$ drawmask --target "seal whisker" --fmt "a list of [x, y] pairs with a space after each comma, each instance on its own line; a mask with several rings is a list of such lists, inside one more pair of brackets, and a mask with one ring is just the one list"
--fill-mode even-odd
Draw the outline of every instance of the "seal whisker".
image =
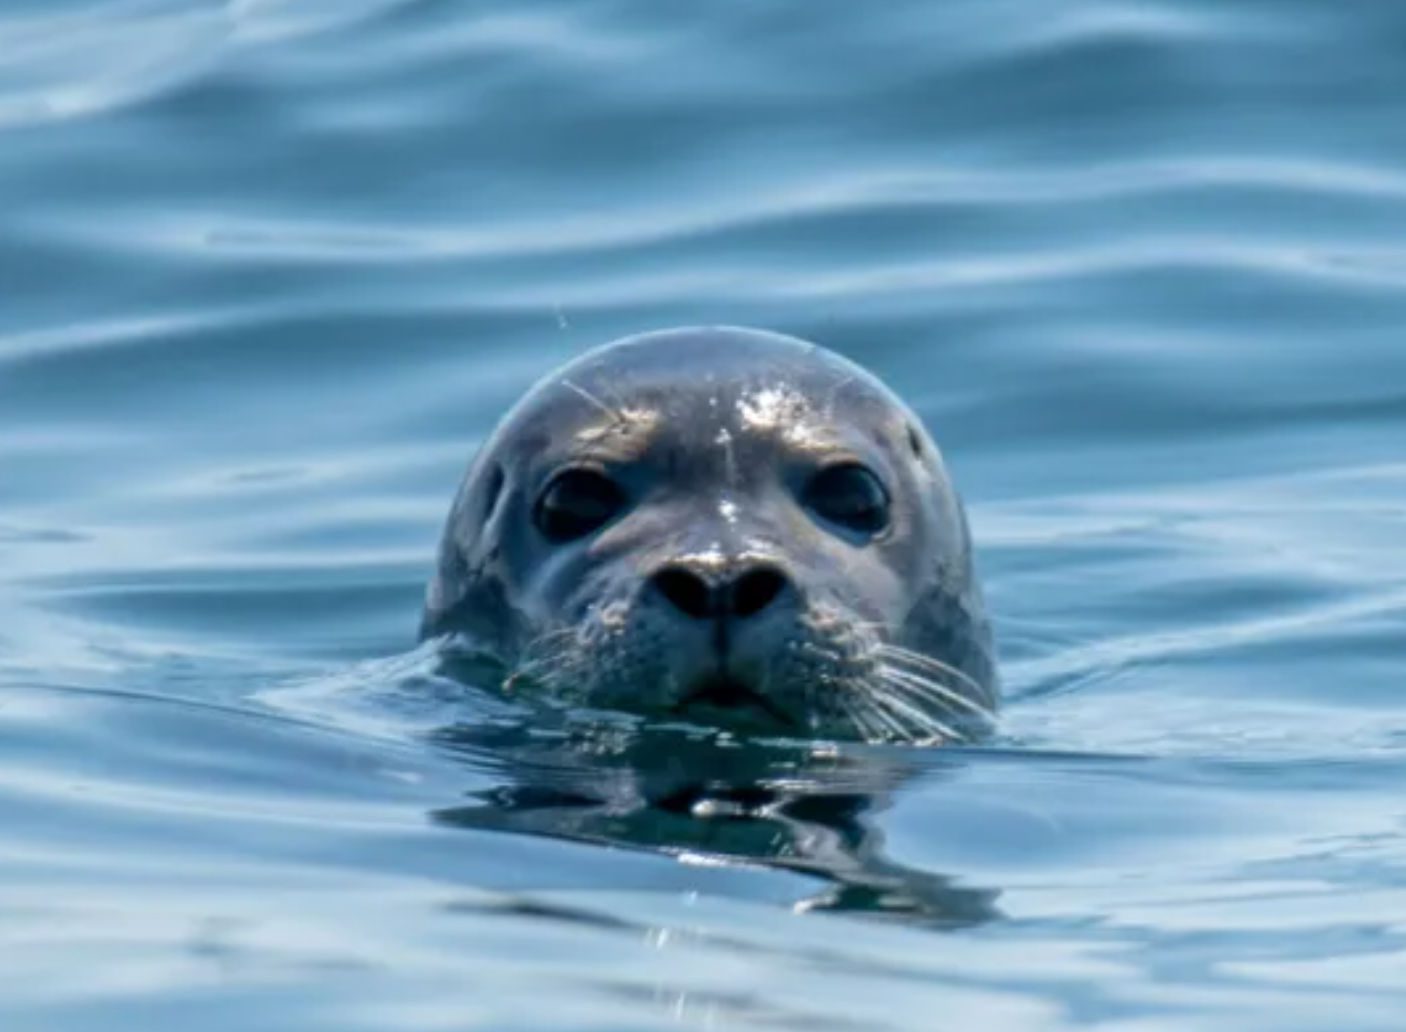
[[563, 627], [546, 631], [531, 639], [524, 648], [524, 652], [528, 653], [543, 648], [554, 642], [577, 636], [579, 632], [577, 628], [571, 627]]
[[876, 653], [881, 659], [905, 662], [925, 670], [957, 679], [960, 683], [984, 698], [989, 698], [989, 692], [985, 687], [964, 671], [957, 667], [935, 658], [897, 645], [884, 643], [876, 647]]
[[889, 742], [896, 741], [905, 743], [911, 740], [912, 736], [902, 720], [891, 709], [884, 705], [881, 697], [873, 696], [867, 700], [869, 711], [883, 730], [881, 741]]
[[549, 695], [565, 698], [571, 694], [565, 690], [567, 678], [586, 666], [586, 658], [579, 648], [572, 647], [580, 641], [575, 628], [559, 628], [544, 633], [531, 640], [523, 651], [523, 656], [502, 683], [503, 688], [510, 690], [522, 679], [534, 683]]
[[573, 627], [565, 627], [549, 630], [532, 638], [521, 650], [524, 656], [532, 657], [544, 654], [549, 655], [554, 654], [548, 650], [555, 649], [560, 652], [568, 641], [575, 639], [580, 635], [578, 629]]
[[933, 702], [941, 702], [947, 708], [963, 709], [989, 722], [994, 722], [996, 716], [990, 710], [947, 686], [909, 671], [904, 671], [887, 664], [880, 664], [879, 674], [887, 683], [907, 688], [914, 694]]
[[877, 743], [886, 740], [886, 734], [870, 714], [867, 707], [847, 706], [847, 711], [861, 732], [862, 740], [871, 743]]
[[568, 655], [567, 650], [563, 649], [550, 653], [543, 653], [518, 663], [512, 672], [514, 676], [536, 677], [539, 672], [549, 672], [554, 671], [561, 666], [563, 661]]
[[964, 737], [951, 726], [941, 721], [931, 714], [915, 707], [898, 693], [892, 690], [876, 693], [874, 697], [876, 703], [897, 711], [907, 716], [921, 729], [935, 732], [941, 737], [954, 741], [959, 741]]
[[977, 729], [988, 730], [994, 725], [986, 718], [963, 717], [954, 713], [950, 707], [933, 709], [934, 700], [912, 686], [891, 681], [885, 683], [885, 690], [891, 697], [902, 698], [912, 705], [921, 708], [933, 723], [940, 723], [949, 728], [963, 728], [955, 737], [966, 739]]
[[891, 643], [882, 643], [876, 647], [876, 651], [882, 654], [884, 658], [891, 658], [905, 661], [917, 666], [953, 676], [975, 690], [982, 690], [981, 685], [958, 667], [937, 658]]
[[544, 689], [547, 696], [560, 703], [568, 703], [579, 697], [581, 693], [575, 686], [579, 684], [579, 677], [573, 675], [579, 672], [581, 666], [577, 663], [562, 663], [549, 669], [537, 679]]
[[849, 699], [843, 698], [839, 700], [839, 707], [858, 729], [864, 741], [869, 742], [875, 742], [882, 741], [884, 737], [882, 730], [878, 728], [866, 711], [867, 707], [859, 706]]
[[870, 713], [887, 729], [900, 741], [909, 741], [912, 737], [905, 728], [904, 724], [894, 712], [885, 705], [886, 697], [880, 694], [872, 694], [868, 700]]

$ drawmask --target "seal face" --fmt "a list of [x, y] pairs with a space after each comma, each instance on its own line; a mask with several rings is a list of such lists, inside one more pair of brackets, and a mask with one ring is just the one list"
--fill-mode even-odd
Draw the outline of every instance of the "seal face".
[[538, 383], [505, 417], [472, 462], [447, 521], [422, 623], [422, 638], [454, 634], [504, 666], [506, 690], [534, 690], [559, 703], [809, 736], [928, 742], [958, 739], [991, 722], [998, 696], [991, 635], [973, 565], [965, 515], [935, 445], [912, 412], [874, 377], [841, 357], [798, 339], [733, 327], [668, 330], [625, 339], [588, 352]]

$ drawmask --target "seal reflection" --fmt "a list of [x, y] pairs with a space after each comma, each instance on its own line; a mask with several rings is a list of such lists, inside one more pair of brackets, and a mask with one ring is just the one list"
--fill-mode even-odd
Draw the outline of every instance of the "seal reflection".
[[[898, 920], [935, 928], [971, 927], [999, 918], [995, 890], [958, 885], [946, 876], [905, 866], [887, 858], [878, 817], [904, 783], [917, 776], [916, 762], [899, 749], [777, 740], [748, 740], [690, 727], [590, 719], [562, 714], [560, 724], [545, 733], [540, 715], [523, 724], [452, 726], [435, 733], [437, 741], [501, 776], [498, 787], [473, 794], [467, 803], [434, 811], [431, 819], [444, 825], [649, 851], [706, 862], [756, 865], [816, 878], [824, 887], [794, 904], [797, 910], [839, 912]], [[925, 765], [923, 776], [934, 777], [934, 767]]]

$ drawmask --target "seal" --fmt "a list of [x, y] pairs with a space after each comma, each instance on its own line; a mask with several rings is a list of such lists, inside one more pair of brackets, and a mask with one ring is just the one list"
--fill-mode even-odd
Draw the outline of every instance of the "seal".
[[740, 327], [672, 329], [630, 337], [589, 351], [537, 383], [506, 415], [470, 464], [445, 525], [423, 615], [421, 638], [446, 637], [494, 660], [504, 672], [501, 688], [570, 707], [610, 710], [788, 736], [928, 743], [963, 740], [991, 725], [999, 694], [990, 628], [974, 566], [967, 519], [936, 445], [913, 412], [875, 377], [842, 357], [799, 339]]

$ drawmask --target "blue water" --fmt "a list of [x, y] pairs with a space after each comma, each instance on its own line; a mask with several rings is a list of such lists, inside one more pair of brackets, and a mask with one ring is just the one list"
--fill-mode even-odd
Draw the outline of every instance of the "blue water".
[[[651, 0], [5, 0], [0, 17], [0, 1024], [9, 1030], [461, 1030], [1401, 1029], [1406, 1009], [1406, 113], [1406, 6], [1377, 0], [1000, 0], [667, 4]], [[684, 734], [524, 726], [511, 712], [439, 675], [413, 637], [440, 522], [471, 451], [519, 392], [560, 360], [626, 332], [693, 322], [750, 323], [812, 338], [871, 366], [929, 422], [968, 498], [1009, 700], [995, 740], [962, 749], [845, 748], [830, 754]], [[791, 804], [771, 810], [649, 806], [672, 777], [784, 789]]]

